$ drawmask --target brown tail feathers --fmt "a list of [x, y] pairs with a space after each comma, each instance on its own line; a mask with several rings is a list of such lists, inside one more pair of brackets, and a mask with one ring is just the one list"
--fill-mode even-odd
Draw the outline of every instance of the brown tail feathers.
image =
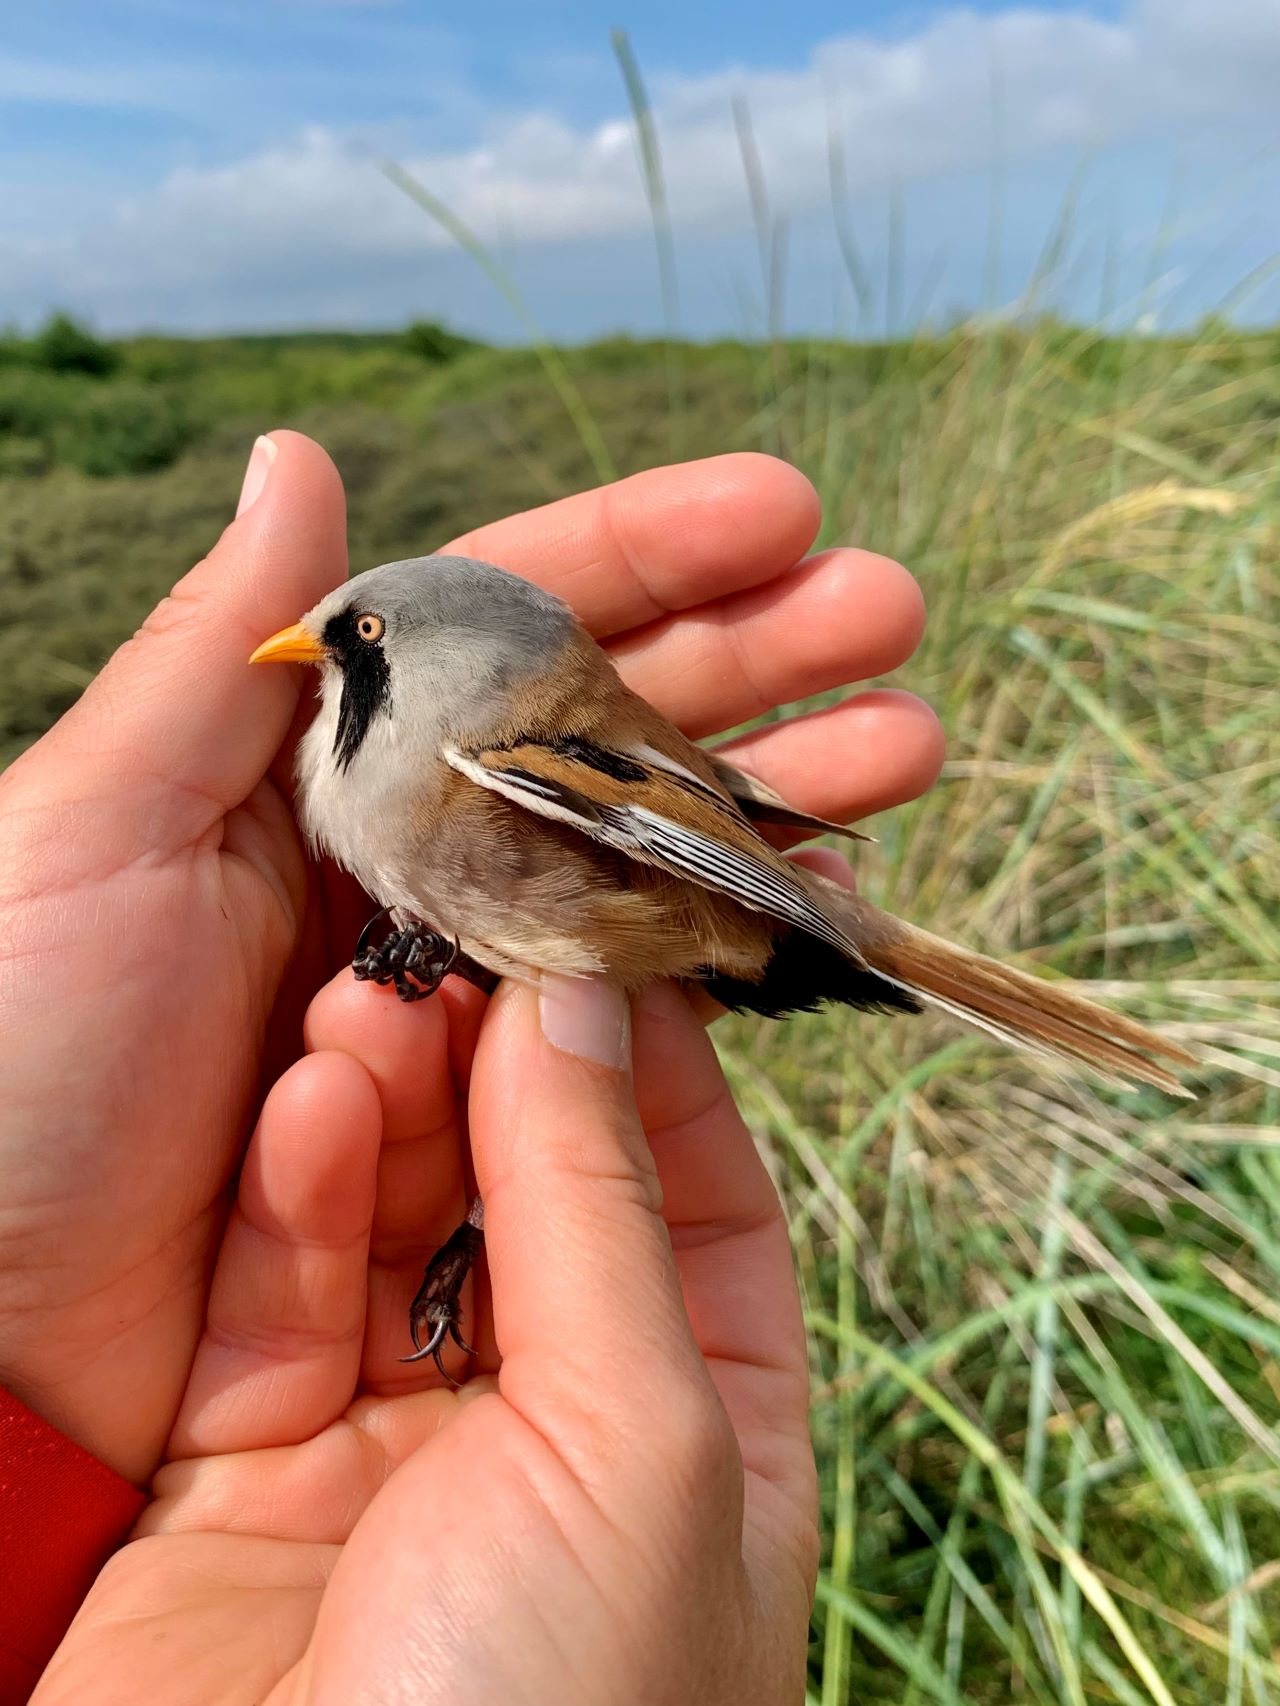
[[1061, 984], [1048, 982], [948, 942], [886, 914], [859, 897], [840, 890], [838, 901], [824, 882], [823, 897], [856, 942], [868, 967], [893, 985], [1024, 1050], [1085, 1064], [1109, 1079], [1153, 1085], [1176, 1096], [1193, 1097], [1162, 1061], [1186, 1068], [1198, 1064], [1193, 1055], [1143, 1025], [1080, 996]]

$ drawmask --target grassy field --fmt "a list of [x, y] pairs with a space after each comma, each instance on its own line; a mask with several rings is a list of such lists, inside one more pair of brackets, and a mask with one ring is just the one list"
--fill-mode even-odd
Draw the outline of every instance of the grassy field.
[[827, 540], [854, 539], [902, 559], [923, 581], [931, 632], [905, 680], [939, 707], [951, 742], [945, 778], [928, 800], [872, 823], [880, 845], [858, 853], [863, 887], [922, 924], [1086, 983], [1202, 1052], [1204, 1097], [1193, 1105], [1057, 1082], [941, 1022], [813, 1017], [781, 1027], [723, 1026], [723, 1056], [786, 1200], [808, 1308], [827, 1547], [814, 1622], [810, 1699], [816, 1702], [1280, 1702], [1280, 1072], [1276, 591], [1280, 519], [1280, 333], [1210, 329], [1178, 341], [1111, 338], [1045, 321], [879, 345], [661, 346], [619, 341], [564, 353], [559, 395], [537, 354], [464, 345], [424, 325], [407, 334], [96, 345], [64, 325], [0, 349], [0, 758], [12, 755], [71, 702], [96, 666], [227, 520], [252, 434], [278, 424], [309, 430], [331, 449], [349, 486], [354, 563], [422, 551], [484, 518], [673, 457], [750, 446], [791, 457], [823, 492]]

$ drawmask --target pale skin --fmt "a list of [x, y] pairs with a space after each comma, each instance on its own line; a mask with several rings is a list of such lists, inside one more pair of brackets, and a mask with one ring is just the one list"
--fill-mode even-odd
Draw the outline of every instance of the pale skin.
[[[257, 498], [60, 724], [0, 780], [0, 1071], [7, 1111], [0, 1147], [0, 1382], [127, 1477], [155, 1488], [140, 1534], [106, 1569], [36, 1696], [48, 1701], [769, 1701], [799, 1699], [816, 1540], [803, 1339], [783, 1222], [696, 1017], [675, 990], [654, 989], [635, 1005], [633, 1071], [616, 997], [602, 986], [503, 990], [491, 1005], [464, 988], [411, 1008], [341, 972], [366, 914], [362, 898], [307, 862], [288, 809], [289, 734], [310, 687], [302, 672], [249, 670], [248, 651], [317, 601], [345, 572], [342, 488], [319, 447], [283, 431]], [[766, 706], [897, 667], [919, 639], [922, 605], [906, 571], [866, 552], [835, 551], [804, 559], [819, 523], [813, 492], [796, 472], [762, 457], [734, 456], [652, 473], [481, 530], [455, 545], [551, 585], [609, 645], [630, 683], [696, 737], [734, 725]], [[844, 821], [916, 795], [936, 774], [942, 747], [932, 714], [907, 694], [876, 690], [743, 741], [734, 756], [803, 809]], [[468, 1153], [486, 1201], [489, 1273], [467, 1305], [478, 1356], [457, 1396], [428, 1367], [398, 1363], [423, 1253], [456, 1223], [468, 1191]], [[227, 1208], [263, 1082], [271, 1089]]]

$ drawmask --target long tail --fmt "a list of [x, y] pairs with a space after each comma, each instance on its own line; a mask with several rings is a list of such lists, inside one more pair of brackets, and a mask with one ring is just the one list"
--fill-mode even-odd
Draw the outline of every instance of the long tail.
[[880, 911], [868, 902], [820, 879], [824, 901], [855, 941], [867, 966], [894, 986], [1021, 1049], [1084, 1064], [1108, 1078], [1154, 1085], [1174, 1095], [1193, 1097], [1162, 1061], [1186, 1068], [1197, 1066], [1195, 1056], [1143, 1025], [1083, 997], [1063, 985], [1044, 980], [948, 942]]

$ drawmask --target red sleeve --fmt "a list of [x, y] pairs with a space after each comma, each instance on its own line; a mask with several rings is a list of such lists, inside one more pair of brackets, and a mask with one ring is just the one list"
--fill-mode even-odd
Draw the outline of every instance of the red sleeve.
[[107, 1557], [123, 1541], [145, 1502], [143, 1494], [0, 1388], [0, 1706], [20, 1706], [30, 1693]]

